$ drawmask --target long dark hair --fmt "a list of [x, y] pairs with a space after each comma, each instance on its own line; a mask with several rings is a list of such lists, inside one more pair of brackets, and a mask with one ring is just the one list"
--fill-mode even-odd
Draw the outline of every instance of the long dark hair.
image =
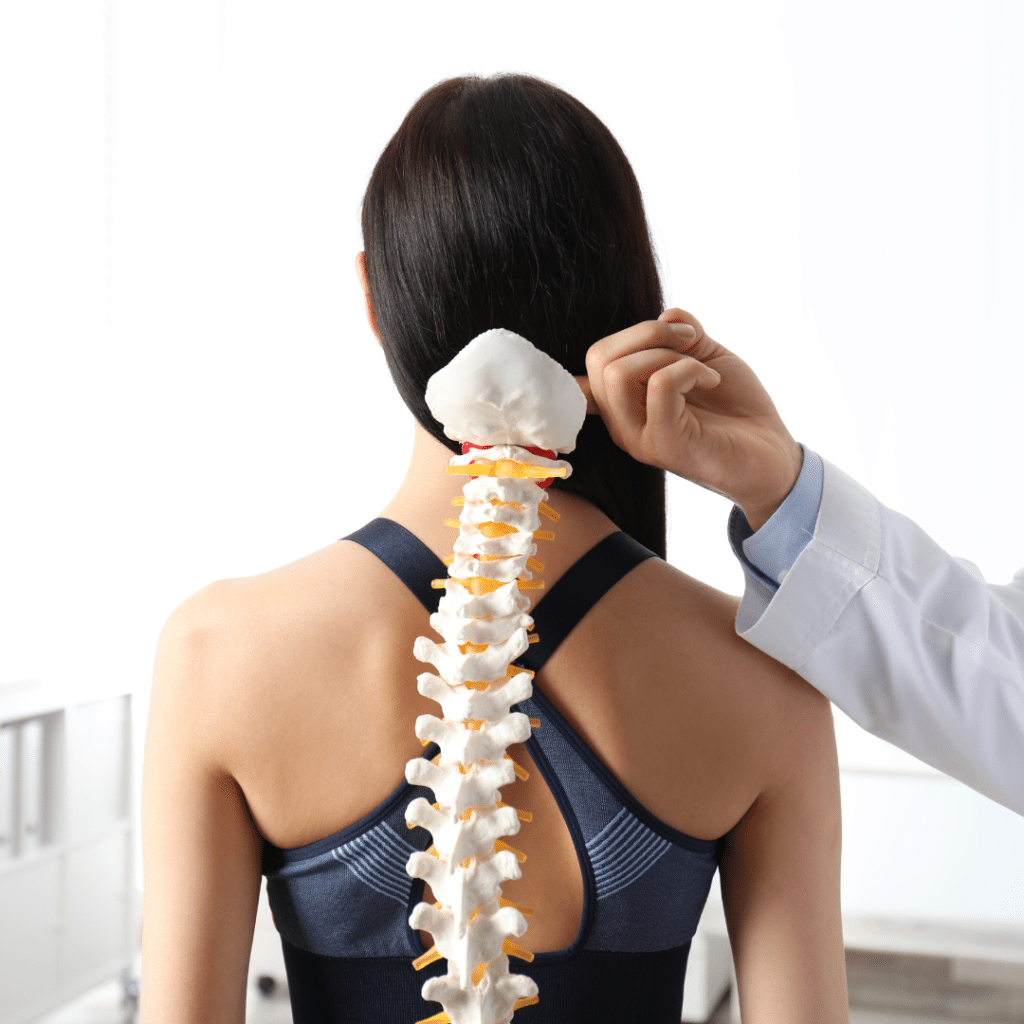
[[[577, 100], [555, 86], [528, 76], [507, 74], [489, 78], [463, 77], [438, 83], [416, 102], [378, 160], [363, 200], [362, 226], [369, 284], [384, 352], [399, 392], [419, 423], [446, 446], [457, 451], [423, 401], [427, 380], [477, 334], [499, 326], [523, 335], [576, 375], [585, 374], [585, 353], [593, 341], [660, 314], [663, 298], [639, 187], [624, 153], [603, 123]], [[613, 443], [600, 417], [589, 415], [572, 456], [572, 478], [557, 485], [594, 503], [618, 526], [661, 556], [665, 556], [665, 497], [663, 472], [635, 461]]]

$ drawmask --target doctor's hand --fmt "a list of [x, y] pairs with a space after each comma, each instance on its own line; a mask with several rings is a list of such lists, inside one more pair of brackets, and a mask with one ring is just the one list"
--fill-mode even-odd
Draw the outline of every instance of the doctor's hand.
[[614, 442], [639, 461], [667, 470], [725, 496], [740, 506], [755, 531], [768, 520], [795, 484], [802, 465], [803, 452], [787, 430], [765, 389], [750, 368], [739, 358], [706, 335], [697, 319], [677, 308], [667, 310], [655, 321], [647, 321], [597, 341], [588, 351], [586, 363], [589, 376], [576, 378], [588, 398], [588, 412], [600, 413]]

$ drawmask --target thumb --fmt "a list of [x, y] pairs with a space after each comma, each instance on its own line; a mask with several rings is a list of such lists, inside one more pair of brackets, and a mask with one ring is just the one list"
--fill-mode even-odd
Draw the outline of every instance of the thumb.
[[691, 314], [677, 307], [673, 307], [666, 310], [659, 315], [658, 320], [667, 323], [682, 323], [691, 325], [696, 332], [694, 342], [680, 352], [701, 362], [706, 362], [714, 356], [723, 354], [723, 347], [708, 336], [699, 321]]

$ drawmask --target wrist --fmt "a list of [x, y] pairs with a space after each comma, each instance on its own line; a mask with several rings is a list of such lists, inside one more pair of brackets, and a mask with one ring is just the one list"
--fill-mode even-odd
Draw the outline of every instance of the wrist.
[[775, 514], [795, 486], [803, 466], [803, 449], [793, 441], [793, 446], [786, 454], [786, 458], [779, 461], [778, 466], [764, 486], [760, 487], [756, 493], [745, 499], [737, 501], [752, 530], [756, 532]]

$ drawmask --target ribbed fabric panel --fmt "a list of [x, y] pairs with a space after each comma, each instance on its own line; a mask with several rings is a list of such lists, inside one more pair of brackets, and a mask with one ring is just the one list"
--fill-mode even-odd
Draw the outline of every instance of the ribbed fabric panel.
[[375, 891], [404, 905], [408, 901], [412, 880], [405, 870], [410, 855], [417, 850], [395, 832], [385, 820], [369, 831], [332, 851], [333, 858], [346, 866], [358, 878]]
[[597, 899], [601, 900], [622, 890], [640, 877], [673, 847], [670, 841], [649, 830], [624, 807], [606, 827], [587, 844], [597, 886]]

